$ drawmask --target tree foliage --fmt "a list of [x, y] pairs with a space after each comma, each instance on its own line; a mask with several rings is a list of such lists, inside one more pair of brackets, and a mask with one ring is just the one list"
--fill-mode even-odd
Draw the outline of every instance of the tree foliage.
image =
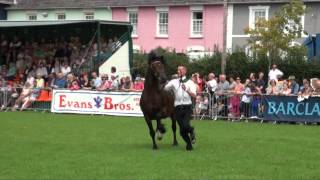
[[253, 51], [259, 54], [267, 55], [267, 53], [272, 60], [278, 59], [288, 52], [297, 51], [305, 52], [304, 47], [291, 44], [296, 39], [301, 37], [303, 33], [303, 27], [301, 21], [301, 17], [305, 14], [306, 10], [302, 0], [292, 0], [287, 4], [283, 5], [272, 17], [267, 20], [261, 18], [256, 21], [254, 28], [246, 28], [245, 32], [251, 36], [248, 40], [249, 45]]

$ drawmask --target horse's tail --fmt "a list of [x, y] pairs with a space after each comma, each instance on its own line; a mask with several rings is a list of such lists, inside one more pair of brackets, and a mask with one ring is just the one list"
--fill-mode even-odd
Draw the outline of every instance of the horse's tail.
[[161, 123], [158, 129], [163, 135], [166, 131], [164, 124]]

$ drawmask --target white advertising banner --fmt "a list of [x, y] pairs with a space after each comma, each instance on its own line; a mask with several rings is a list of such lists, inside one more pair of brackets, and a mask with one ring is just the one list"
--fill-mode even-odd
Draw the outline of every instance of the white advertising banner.
[[91, 114], [103, 114], [107, 115], [128, 116], [138, 116], [142, 118], [143, 114], [140, 108], [140, 102], [141, 92], [104, 92], [98, 91], [78, 90], [74, 91], [70, 90], [53, 90], [52, 98], [51, 111], [55, 113], [68, 113]]

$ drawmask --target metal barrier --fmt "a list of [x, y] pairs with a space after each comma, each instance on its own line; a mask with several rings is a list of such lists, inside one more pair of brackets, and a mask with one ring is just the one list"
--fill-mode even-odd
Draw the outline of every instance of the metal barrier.
[[15, 88], [11, 88], [3, 89], [0, 94], [1, 102], [0, 100], [1, 106], [1, 110], [3, 111], [7, 111], [11, 110], [14, 111], [19, 110], [23, 110], [46, 111], [50, 111], [51, 105], [51, 89], [31, 89], [27, 90], [22, 88], [23, 87], [13, 87]]
[[211, 103], [211, 95], [210, 93], [202, 92], [201, 93], [197, 93], [197, 96], [195, 100], [194, 99], [193, 108], [193, 118], [196, 119], [202, 120], [205, 119], [210, 119], [211, 115], [212, 104]]
[[262, 112], [263, 108], [262, 99], [262, 95], [254, 95], [236, 94], [232, 94], [228, 93], [230, 94], [214, 94], [212, 95], [211, 104], [212, 109], [211, 110], [211, 119], [216, 120], [221, 119], [225, 119], [233, 121], [237, 121], [244, 120], [246, 121], [251, 120], [262, 120]]

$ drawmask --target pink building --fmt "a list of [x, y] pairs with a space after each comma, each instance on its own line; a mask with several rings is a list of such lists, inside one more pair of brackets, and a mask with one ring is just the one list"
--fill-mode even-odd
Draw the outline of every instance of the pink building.
[[169, 48], [178, 52], [203, 51], [212, 52], [215, 46], [222, 48], [223, 38], [223, 17], [224, 11], [221, 1], [215, 0], [204, 0], [194, 1], [191, 0], [187, 1], [148, 1], [143, 1], [144, 5], [138, 1], [127, 1], [126, 5], [121, 5], [121, 3], [117, 6], [112, 6], [112, 20], [129, 21], [133, 24], [133, 31], [132, 35], [133, 39], [134, 49], [149, 52], [150, 50], [160, 46], [164, 48]]

